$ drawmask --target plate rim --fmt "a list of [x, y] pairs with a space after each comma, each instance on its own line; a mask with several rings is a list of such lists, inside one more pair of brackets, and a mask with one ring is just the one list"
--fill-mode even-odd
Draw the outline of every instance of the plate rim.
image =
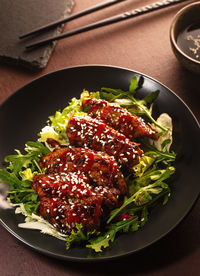
[[[179, 219], [169, 230], [153, 240], [146, 245], [137, 249], [131, 251], [113, 256], [106, 257], [97, 256], [92, 258], [82, 257], [68, 256], [70, 255], [64, 256], [60, 254], [56, 254], [45, 249], [35, 246], [28, 242], [22, 237], [15, 232], [0, 218], [0, 222], [3, 227], [12, 235], [19, 240], [25, 245], [34, 250], [38, 252], [54, 258], [59, 259], [76, 262], [99, 262], [112, 260], [117, 259], [131, 255], [141, 251], [156, 243], [162, 239], [166, 236], [182, 222], [188, 215], [192, 210], [198, 200], [200, 193], [200, 189], [199, 192], [196, 196], [194, 201], [190, 205], [185, 213]], [[24, 89], [33, 83], [39, 81], [44, 78], [48, 78], [49, 76], [58, 74], [65, 71], [72, 70], [92, 68], [102, 68], [126, 71], [138, 74], [158, 84], [168, 90], [167, 92], [171, 94], [180, 101], [189, 112], [191, 114], [194, 121], [200, 129], [200, 124], [190, 108], [188, 106], [181, 98], [181, 97], [165, 85], [156, 79], [148, 75], [135, 70], [129, 68], [111, 65], [99, 64], [87, 64], [85, 65], [78, 65], [67, 67], [61, 68], [57, 70], [49, 72], [33, 79], [25, 84], [19, 88], [3, 101], [0, 106], [0, 110], [8, 103], [10, 99], [16, 96], [20, 91]]]
[[15, 94], [16, 94], [27, 86], [30, 85], [36, 81], [38, 81], [43, 78], [45, 78], [60, 72], [73, 69], [92, 67], [96, 67], [103, 68], [103, 67], [107, 68], [118, 69], [132, 72], [143, 76], [155, 82], [164, 87], [168, 90], [176, 97], [181, 101], [184, 106], [188, 109], [199, 127], [200, 129], [200, 123], [197, 119], [190, 107], [184, 102], [184, 100], [171, 89], [166, 85], [154, 78], [148, 75], [149, 74], [142, 73], [139, 71], [126, 67], [117, 66], [113, 65], [99, 64], [86, 64], [84, 65], [77, 65], [66, 67], [61, 68], [44, 74], [38, 77], [37, 77], [30, 81], [26, 83], [20, 87], [10, 95], [0, 104], [0, 108], [2, 108], [3, 105], [6, 104], [9, 99], [15, 96]]

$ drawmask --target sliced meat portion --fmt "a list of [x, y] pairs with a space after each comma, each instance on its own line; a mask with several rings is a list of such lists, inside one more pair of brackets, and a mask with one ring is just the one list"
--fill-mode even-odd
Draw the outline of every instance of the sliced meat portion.
[[94, 151], [87, 148], [77, 148], [69, 146], [69, 147], [60, 148], [53, 151], [46, 155], [41, 158], [39, 164], [41, 168], [45, 168], [45, 172], [48, 174], [63, 172], [73, 172], [84, 173], [92, 182], [94, 186], [102, 186], [111, 188], [115, 188], [119, 189], [121, 195], [126, 194], [127, 188], [126, 183], [118, 165], [114, 158], [105, 153], [99, 152]]
[[83, 147], [87, 147], [99, 151], [105, 152], [109, 155], [114, 157], [120, 164], [126, 167], [130, 168], [139, 162], [139, 158], [143, 153], [138, 144], [134, 142], [132, 142], [124, 135], [112, 128], [102, 121], [92, 118], [89, 116], [80, 116], [76, 115], [70, 118], [67, 128], [67, 135], [71, 144], [74, 146]]
[[82, 101], [83, 108], [89, 108], [88, 115], [94, 118], [103, 120], [105, 122], [110, 126], [117, 130], [132, 140], [132, 139], [140, 137], [148, 137], [154, 139], [158, 139], [156, 132], [149, 124], [144, 121], [144, 119], [133, 114], [132, 114], [125, 109], [114, 103], [110, 103], [104, 100], [93, 98], [84, 98]]
[[83, 198], [86, 196], [92, 196], [93, 194], [92, 188], [90, 184], [89, 178], [84, 175], [80, 173], [74, 173], [65, 173], [45, 174], [41, 174], [34, 176], [33, 180], [33, 184], [32, 187], [40, 197], [47, 196], [52, 196], [50, 195], [58, 196], [64, 198], [64, 197], [79, 198]]
[[103, 198], [103, 209], [106, 211], [117, 207], [119, 195], [120, 195], [120, 191], [118, 189], [101, 186], [96, 186], [91, 185], [91, 182], [88, 177], [83, 174], [74, 172], [75, 173], [68, 173], [60, 172], [62, 173], [48, 174], [42, 174], [34, 176], [32, 188], [34, 189], [40, 198], [45, 197], [58, 197], [62, 199], [77, 199], [80, 203], [84, 204], [89, 202], [93, 198]]
[[95, 230], [99, 230], [101, 224], [102, 214], [102, 207], [101, 209], [103, 197], [93, 197], [88, 199], [88, 202], [82, 203], [76, 200], [64, 200], [58, 197], [42, 197], [40, 200], [39, 210], [42, 216], [46, 219], [56, 228], [65, 233], [71, 233], [72, 229], [76, 228], [76, 224], [82, 224], [84, 232]]

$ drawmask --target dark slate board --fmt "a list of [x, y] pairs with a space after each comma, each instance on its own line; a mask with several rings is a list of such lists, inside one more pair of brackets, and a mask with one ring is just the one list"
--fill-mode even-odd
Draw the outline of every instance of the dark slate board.
[[36, 37], [27, 38], [23, 40], [19, 40], [19, 36], [32, 30], [57, 20], [59, 20], [69, 15], [74, 4], [74, 0], [4, 0], [0, 0], [0, 60], [22, 65], [34, 69], [42, 69], [47, 65], [48, 61], [52, 54], [55, 43], [51, 43], [50, 45], [41, 47], [29, 52], [25, 51], [25, 45], [50, 36], [57, 35], [62, 32], [62, 26], [49, 31]]

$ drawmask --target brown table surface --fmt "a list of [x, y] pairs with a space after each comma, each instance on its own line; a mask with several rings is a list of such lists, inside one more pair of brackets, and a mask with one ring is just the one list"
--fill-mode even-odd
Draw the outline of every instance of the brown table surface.
[[[191, 73], [182, 68], [174, 56], [170, 47], [169, 34], [170, 25], [174, 16], [179, 9], [192, 1], [188, 1], [178, 5], [133, 19], [105, 27], [59, 41], [51, 58], [46, 68], [42, 71], [34, 73], [16, 66], [3, 64], [0, 65], [0, 104], [19, 88], [34, 79], [45, 74], [61, 68], [87, 64], [105, 64], [129, 68], [146, 74], [158, 80], [175, 92], [189, 107], [200, 122], [199, 102], [200, 86], [200, 76]], [[199, 267], [200, 263], [200, 221], [199, 217], [200, 211], [200, 202], [198, 201], [190, 213], [179, 226], [166, 237], [149, 248], [137, 254], [107, 263], [80, 264], [52, 259], [33, 251], [26, 247], [7, 232], [4, 228], [0, 226], [0, 276], [50, 275], [148, 275], [200, 275]], [[153, 2], [149, 1], [130, 0], [107, 9], [69, 23], [65, 27], [65, 31], [126, 11]], [[102, 0], [76, 0], [76, 4], [72, 12], [75, 13], [101, 1]]]

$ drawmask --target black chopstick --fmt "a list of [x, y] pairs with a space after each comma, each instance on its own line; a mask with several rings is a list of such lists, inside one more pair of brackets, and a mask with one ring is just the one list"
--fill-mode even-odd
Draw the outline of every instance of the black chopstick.
[[124, 20], [144, 14], [153, 11], [164, 8], [171, 5], [186, 1], [187, 0], [164, 0], [162, 1], [156, 2], [130, 11], [111, 17], [83, 27], [74, 30], [48, 39], [37, 42], [33, 44], [27, 45], [26, 48], [28, 50], [36, 48], [47, 44], [51, 42], [55, 41], [68, 37], [81, 33], [94, 29], [108, 25]]
[[50, 29], [57, 26], [83, 16], [94, 12], [116, 4], [123, 1], [128, 1], [126, 0], [109, 0], [111, 1], [101, 2], [101, 3], [96, 5], [77, 13], [67, 17], [63, 19], [49, 24], [39, 28], [33, 30], [27, 33], [20, 36], [18, 37], [21, 39], [25, 38], [29, 36], [38, 34], [42, 32]]

